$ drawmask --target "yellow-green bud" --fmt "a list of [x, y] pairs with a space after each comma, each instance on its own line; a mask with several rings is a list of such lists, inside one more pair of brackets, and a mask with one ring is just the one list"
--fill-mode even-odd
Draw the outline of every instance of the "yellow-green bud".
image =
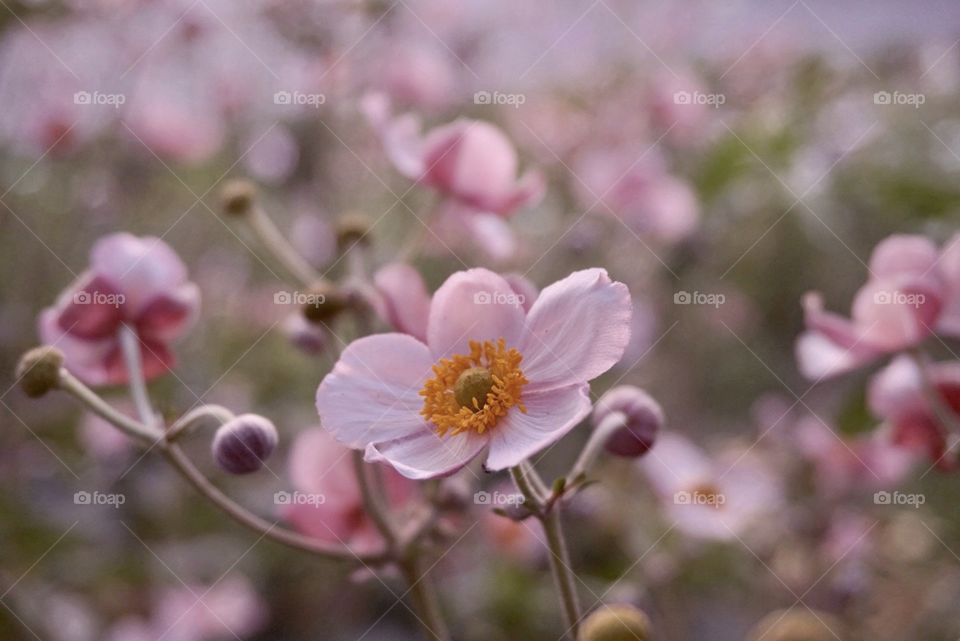
[[64, 354], [53, 346], [41, 346], [30, 350], [22, 356], [16, 370], [16, 376], [23, 391], [31, 398], [37, 398], [42, 396], [59, 385], [60, 375], [60, 370], [64, 362]]
[[842, 624], [833, 616], [823, 612], [815, 612], [802, 608], [774, 611], [763, 618], [751, 631], [747, 637], [748, 641], [807, 641], [836, 641], [837, 638], [846, 639]]
[[242, 216], [248, 214], [252, 208], [256, 198], [257, 194], [256, 186], [250, 181], [243, 179], [231, 179], [225, 183], [220, 192], [222, 208], [223, 212], [229, 216]]
[[581, 627], [578, 641], [649, 641], [651, 632], [651, 625], [649, 619], [645, 613], [635, 607], [625, 604], [615, 604], [602, 607], [589, 615], [584, 621]]

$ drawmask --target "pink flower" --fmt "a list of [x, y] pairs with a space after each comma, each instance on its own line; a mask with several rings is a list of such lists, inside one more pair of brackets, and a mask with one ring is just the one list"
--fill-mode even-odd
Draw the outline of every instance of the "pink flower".
[[515, 465], [554, 442], [578, 424], [590, 411], [587, 382], [608, 370], [619, 360], [629, 339], [631, 303], [627, 286], [611, 281], [604, 269], [581, 270], [544, 289], [527, 313], [506, 279], [488, 270], [474, 269], [454, 274], [438, 289], [431, 303], [425, 343], [405, 334], [384, 334], [365, 337], [349, 345], [317, 391], [317, 406], [323, 426], [342, 444], [366, 451], [366, 460], [388, 462], [403, 475], [420, 480], [454, 473], [488, 446], [486, 469], [501, 470]]
[[755, 454], [748, 450], [744, 452], [731, 452], [728, 461], [715, 461], [686, 438], [674, 433], [668, 433], [661, 436], [652, 452], [642, 460], [641, 467], [661, 500], [669, 518], [682, 532], [699, 539], [726, 540], [742, 535], [747, 528], [782, 504], [782, 490], [773, 471]]
[[807, 330], [798, 339], [796, 351], [801, 372], [811, 380], [830, 377], [855, 369], [884, 355], [912, 347], [936, 331], [960, 336], [960, 236], [954, 238], [940, 254], [931, 241], [921, 236], [894, 235], [881, 242], [874, 250], [869, 263], [870, 278], [855, 296], [850, 320], [824, 310], [822, 298], [818, 293], [808, 293], [803, 300]]
[[39, 322], [41, 338], [46, 343], [55, 345], [65, 353], [68, 368], [91, 385], [118, 384], [128, 380], [118, 336], [122, 326], [127, 325], [135, 329], [141, 341], [141, 354], [145, 375], [149, 379], [164, 374], [173, 366], [174, 358], [168, 343], [184, 333], [194, 320], [199, 307], [199, 290], [195, 284], [188, 281], [186, 267], [170, 247], [158, 238], [136, 237], [126, 233], [118, 233], [100, 239], [91, 250], [90, 267], [59, 298], [55, 305], [42, 311]]
[[172, 641], [203, 641], [207, 639], [238, 638], [251, 636], [262, 628], [267, 620], [267, 607], [245, 577], [235, 576], [226, 578], [212, 586], [196, 585], [183, 586], [170, 589], [160, 595], [151, 624], [155, 638], [163, 638]]
[[[956, 466], [955, 457], [946, 457], [947, 445], [946, 434], [949, 428], [943, 424], [935, 408], [931, 406], [930, 399], [924, 388], [927, 384], [940, 396], [943, 411], [951, 411], [956, 419], [960, 421], [960, 362], [945, 362], [928, 365], [923, 372], [914, 360], [906, 356], [899, 356], [872, 379], [868, 391], [868, 404], [872, 412], [890, 425], [892, 442], [901, 447], [924, 453], [943, 469], [952, 469]], [[925, 375], [928, 382], [922, 381]]]
[[[290, 496], [300, 498], [293, 500], [282, 509], [283, 516], [301, 533], [323, 540], [346, 545], [358, 552], [376, 549], [381, 543], [380, 534], [365, 512], [360, 491], [356, 479], [350, 451], [339, 444], [322, 429], [315, 428], [301, 432], [293, 443], [288, 468], [291, 482], [297, 493]], [[406, 502], [412, 493], [412, 483], [387, 468], [384, 477], [392, 510]]]
[[367, 96], [363, 106], [368, 118], [379, 133], [389, 158], [401, 174], [438, 192], [444, 199], [438, 228], [444, 228], [451, 237], [468, 235], [495, 258], [502, 259], [512, 254], [515, 248], [512, 233], [504, 220], [523, 207], [535, 205], [542, 199], [545, 189], [544, 177], [538, 171], [530, 171], [517, 179], [518, 156], [511, 142], [499, 128], [487, 122], [462, 119], [435, 128], [422, 135], [420, 121], [410, 113], [392, 118], [384, 96]]

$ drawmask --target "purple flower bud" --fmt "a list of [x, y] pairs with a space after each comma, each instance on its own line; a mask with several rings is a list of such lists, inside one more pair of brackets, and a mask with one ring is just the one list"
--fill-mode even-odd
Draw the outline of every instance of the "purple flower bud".
[[594, 426], [598, 426], [614, 413], [621, 413], [626, 417], [624, 427], [615, 431], [606, 442], [606, 450], [614, 455], [632, 458], [642, 456], [653, 446], [658, 433], [665, 423], [664, 413], [658, 402], [643, 390], [633, 386], [620, 386], [607, 391], [594, 406], [593, 417]]
[[221, 426], [215, 434], [212, 445], [213, 457], [220, 468], [231, 474], [247, 474], [259, 470], [275, 448], [278, 438], [276, 429], [272, 422], [265, 418], [254, 414], [245, 414], [236, 417]]

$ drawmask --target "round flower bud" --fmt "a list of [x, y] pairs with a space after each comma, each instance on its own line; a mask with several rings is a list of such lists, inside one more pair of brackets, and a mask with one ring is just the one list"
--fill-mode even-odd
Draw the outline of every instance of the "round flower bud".
[[336, 234], [338, 247], [342, 251], [348, 248], [356, 242], [368, 243], [369, 239], [369, 233], [372, 226], [370, 219], [364, 214], [357, 212], [350, 212], [340, 217], [336, 224]]
[[823, 612], [815, 612], [805, 609], [797, 608], [795, 609], [774, 611], [763, 618], [750, 632], [747, 637], [748, 641], [834, 641], [838, 638], [846, 639], [841, 622], [831, 615]]
[[311, 286], [307, 296], [307, 301], [302, 308], [304, 317], [309, 321], [315, 323], [322, 323], [331, 319], [345, 309], [348, 303], [346, 296], [341, 289], [328, 281], [321, 281]]
[[582, 625], [579, 636], [578, 641], [649, 641], [651, 633], [651, 624], [646, 614], [633, 606], [625, 604], [604, 606], [588, 615]]
[[239, 216], [246, 215], [251, 209], [255, 200], [257, 193], [255, 185], [250, 181], [242, 179], [232, 179], [225, 183], [220, 192], [222, 208], [223, 212], [230, 216]]
[[50, 346], [41, 346], [30, 350], [22, 356], [16, 370], [16, 376], [23, 391], [31, 398], [37, 398], [42, 396], [58, 386], [60, 378], [60, 370], [64, 362], [64, 354], [59, 350]]
[[653, 445], [659, 432], [665, 423], [664, 413], [658, 402], [642, 389], [627, 385], [616, 387], [605, 393], [595, 405], [593, 413], [594, 426], [599, 426], [606, 418], [615, 412], [622, 413], [626, 418], [624, 427], [615, 431], [606, 442], [607, 451], [615, 455], [625, 457], [639, 457], [646, 453]]
[[264, 417], [252, 414], [245, 414], [236, 417], [222, 425], [215, 434], [212, 445], [213, 457], [220, 468], [231, 474], [246, 474], [258, 471], [273, 451], [278, 441], [277, 431], [273, 423]]

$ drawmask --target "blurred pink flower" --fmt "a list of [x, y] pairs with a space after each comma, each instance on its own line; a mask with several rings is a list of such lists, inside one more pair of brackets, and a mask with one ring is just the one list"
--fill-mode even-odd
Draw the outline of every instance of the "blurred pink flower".
[[172, 249], [160, 239], [119, 233], [100, 238], [91, 250], [89, 269], [61, 294], [56, 303], [42, 312], [39, 321], [41, 339], [46, 343], [55, 345], [65, 353], [67, 366], [79, 377], [93, 385], [125, 383], [127, 375], [118, 336], [122, 326], [127, 325], [135, 329], [141, 341], [141, 354], [145, 376], [149, 379], [165, 374], [173, 365], [174, 359], [168, 343], [184, 333], [194, 321], [199, 308], [200, 294], [196, 285], [188, 280], [186, 267]]
[[[282, 515], [301, 533], [323, 540], [346, 545], [359, 552], [376, 549], [382, 540], [375, 526], [365, 513], [361, 495], [356, 479], [350, 450], [339, 444], [323, 429], [313, 428], [299, 433], [292, 446], [288, 469], [292, 486], [304, 500], [293, 500], [282, 508]], [[410, 498], [413, 488], [411, 482], [387, 468], [383, 472], [391, 509], [396, 509]]]
[[777, 509], [782, 503], [782, 489], [773, 471], [753, 451], [738, 452], [727, 465], [713, 459], [686, 438], [674, 433], [666, 433], [661, 436], [650, 454], [643, 459], [640, 465], [662, 502], [669, 519], [683, 532], [695, 538], [725, 540], [741, 536], [747, 528]]
[[699, 220], [699, 203], [693, 190], [687, 183], [667, 172], [658, 161], [638, 162], [630, 154], [603, 151], [588, 154], [577, 163], [576, 172], [581, 181], [580, 198], [583, 203], [598, 213], [618, 218], [635, 234], [649, 236], [664, 242], [672, 243], [681, 241], [696, 230]]
[[942, 253], [926, 237], [911, 235], [893, 235], [884, 240], [874, 250], [869, 263], [870, 277], [854, 298], [850, 320], [824, 310], [822, 297], [816, 292], [807, 293], [803, 301], [807, 329], [798, 339], [796, 349], [800, 371], [810, 379], [828, 378], [855, 369], [885, 355], [915, 346], [935, 331], [960, 336], [960, 235], [951, 240]]
[[931, 392], [940, 395], [943, 411], [953, 412], [955, 420], [960, 420], [960, 362], [943, 362], [926, 366], [924, 372], [911, 357], [899, 356], [871, 379], [868, 391], [868, 404], [873, 414], [890, 424], [892, 442], [904, 448], [922, 452], [943, 469], [953, 469], [956, 465], [955, 457], [947, 457], [947, 443], [946, 436], [950, 427], [942, 424], [937, 411], [932, 405], [925, 386], [929, 384]]
[[453, 240], [465, 233], [496, 259], [506, 258], [514, 252], [513, 233], [503, 220], [523, 207], [535, 205], [543, 198], [546, 182], [540, 171], [532, 170], [517, 179], [518, 158], [515, 148], [500, 129], [490, 123], [462, 118], [422, 134], [420, 121], [412, 114], [393, 117], [385, 97], [372, 94], [364, 100], [363, 109], [382, 139], [388, 157], [401, 174], [433, 189], [443, 197], [438, 226]]
[[323, 426], [348, 447], [365, 449], [367, 461], [385, 461], [410, 478], [431, 478], [454, 473], [489, 445], [486, 468], [494, 471], [512, 467], [565, 435], [591, 410], [587, 382], [608, 370], [619, 360], [629, 339], [631, 303], [627, 286], [611, 281], [604, 269], [581, 270], [544, 289], [527, 314], [507, 280], [483, 268], [453, 274], [435, 294], [431, 303], [425, 343], [403, 334], [386, 334], [364, 337], [350, 344], [317, 390], [317, 406]]
[[226, 578], [211, 586], [193, 585], [172, 588], [161, 594], [157, 601], [150, 625], [154, 634], [171, 641], [203, 641], [207, 639], [245, 638], [262, 628], [267, 618], [266, 606], [247, 579], [238, 575]]

